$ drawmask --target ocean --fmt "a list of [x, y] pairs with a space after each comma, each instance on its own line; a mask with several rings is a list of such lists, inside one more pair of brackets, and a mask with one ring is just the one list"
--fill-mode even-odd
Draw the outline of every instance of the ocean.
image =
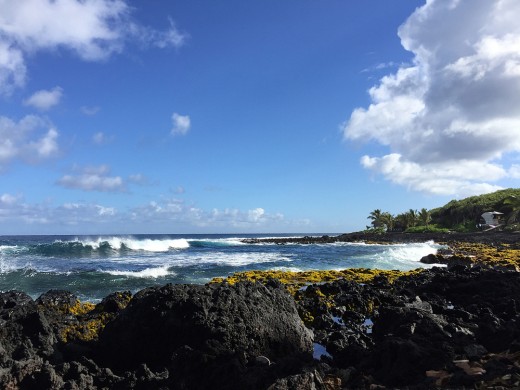
[[307, 244], [293, 244], [281, 245], [262, 243], [247, 244], [241, 241], [248, 238], [283, 237], [298, 237], [304, 235], [292, 234], [243, 235], [124, 235], [102, 236], [0, 236], [0, 292], [15, 289], [25, 292], [34, 298], [51, 289], [63, 289], [73, 292], [83, 301], [98, 302], [110, 292], [128, 290], [134, 293], [146, 287], [175, 283], [205, 284], [215, 277], [224, 277], [238, 271], [253, 270], [285, 270], [289, 271], [320, 270], [339, 270], [349, 268], [372, 268], [408, 270], [428, 266], [419, 262], [421, 257], [434, 252], [442, 246], [433, 242], [384, 245], [360, 243]]

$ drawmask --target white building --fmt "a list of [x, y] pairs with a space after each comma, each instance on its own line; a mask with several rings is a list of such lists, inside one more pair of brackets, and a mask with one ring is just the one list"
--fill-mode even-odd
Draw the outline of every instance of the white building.
[[486, 225], [493, 226], [498, 226], [502, 223], [502, 219], [504, 214], [500, 212], [493, 211], [491, 212], [486, 212], [481, 215], [481, 216], [484, 221]]

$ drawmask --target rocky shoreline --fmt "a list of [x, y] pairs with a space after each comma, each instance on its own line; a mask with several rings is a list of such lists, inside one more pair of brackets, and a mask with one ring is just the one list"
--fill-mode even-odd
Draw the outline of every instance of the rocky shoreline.
[[247, 239], [242, 240], [247, 243], [271, 243], [283, 245], [284, 244], [322, 244], [340, 242], [404, 243], [413, 243], [430, 241], [434, 241], [440, 243], [454, 243], [458, 242], [473, 243], [480, 243], [492, 245], [497, 243], [504, 244], [510, 244], [520, 248], [520, 232], [511, 232], [490, 231], [486, 232], [481, 232], [461, 233], [457, 232], [441, 233], [414, 233], [396, 232], [378, 233], [356, 232], [343, 234], [335, 236], [323, 235], [325, 236], [309, 236], [299, 237], [277, 238]]
[[[113, 293], [97, 305], [79, 302], [72, 293], [53, 290], [34, 300], [22, 292], [14, 291], [0, 293], [0, 383], [4, 389], [287, 389], [477, 388], [520, 388], [520, 273], [488, 266], [456, 264], [448, 268], [439, 268], [397, 275], [373, 272], [360, 283], [345, 278], [312, 284], [290, 291], [278, 279], [268, 278], [259, 282], [226, 280], [206, 285], [169, 285], [144, 289], [132, 296], [129, 292]], [[500, 244], [516, 246], [513, 235]], [[486, 242], [500, 242], [495, 235]], [[387, 236], [388, 243], [397, 238]]]

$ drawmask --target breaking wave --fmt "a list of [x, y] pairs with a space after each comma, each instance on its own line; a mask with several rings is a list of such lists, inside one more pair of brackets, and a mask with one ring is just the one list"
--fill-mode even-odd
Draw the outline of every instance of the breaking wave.
[[157, 278], [176, 275], [175, 273], [170, 271], [168, 266], [161, 267], [156, 267], [148, 268], [138, 271], [126, 271], [114, 270], [102, 271], [115, 276], [120, 276], [140, 278]]

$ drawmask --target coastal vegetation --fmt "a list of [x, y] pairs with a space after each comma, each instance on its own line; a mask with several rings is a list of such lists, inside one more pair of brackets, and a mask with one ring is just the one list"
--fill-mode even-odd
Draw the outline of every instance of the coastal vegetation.
[[469, 197], [459, 200], [453, 200], [441, 207], [430, 210], [423, 208], [419, 211], [412, 209], [396, 215], [377, 209], [371, 212], [368, 217], [371, 222], [370, 226], [367, 226], [367, 231], [373, 232], [400, 231], [412, 233], [427, 232], [438, 233], [451, 231], [466, 232], [476, 231], [480, 229], [482, 214], [486, 212], [499, 212], [504, 214], [503, 224], [500, 229], [511, 231], [520, 231], [519, 219], [520, 213], [520, 189], [505, 189], [493, 193]]

